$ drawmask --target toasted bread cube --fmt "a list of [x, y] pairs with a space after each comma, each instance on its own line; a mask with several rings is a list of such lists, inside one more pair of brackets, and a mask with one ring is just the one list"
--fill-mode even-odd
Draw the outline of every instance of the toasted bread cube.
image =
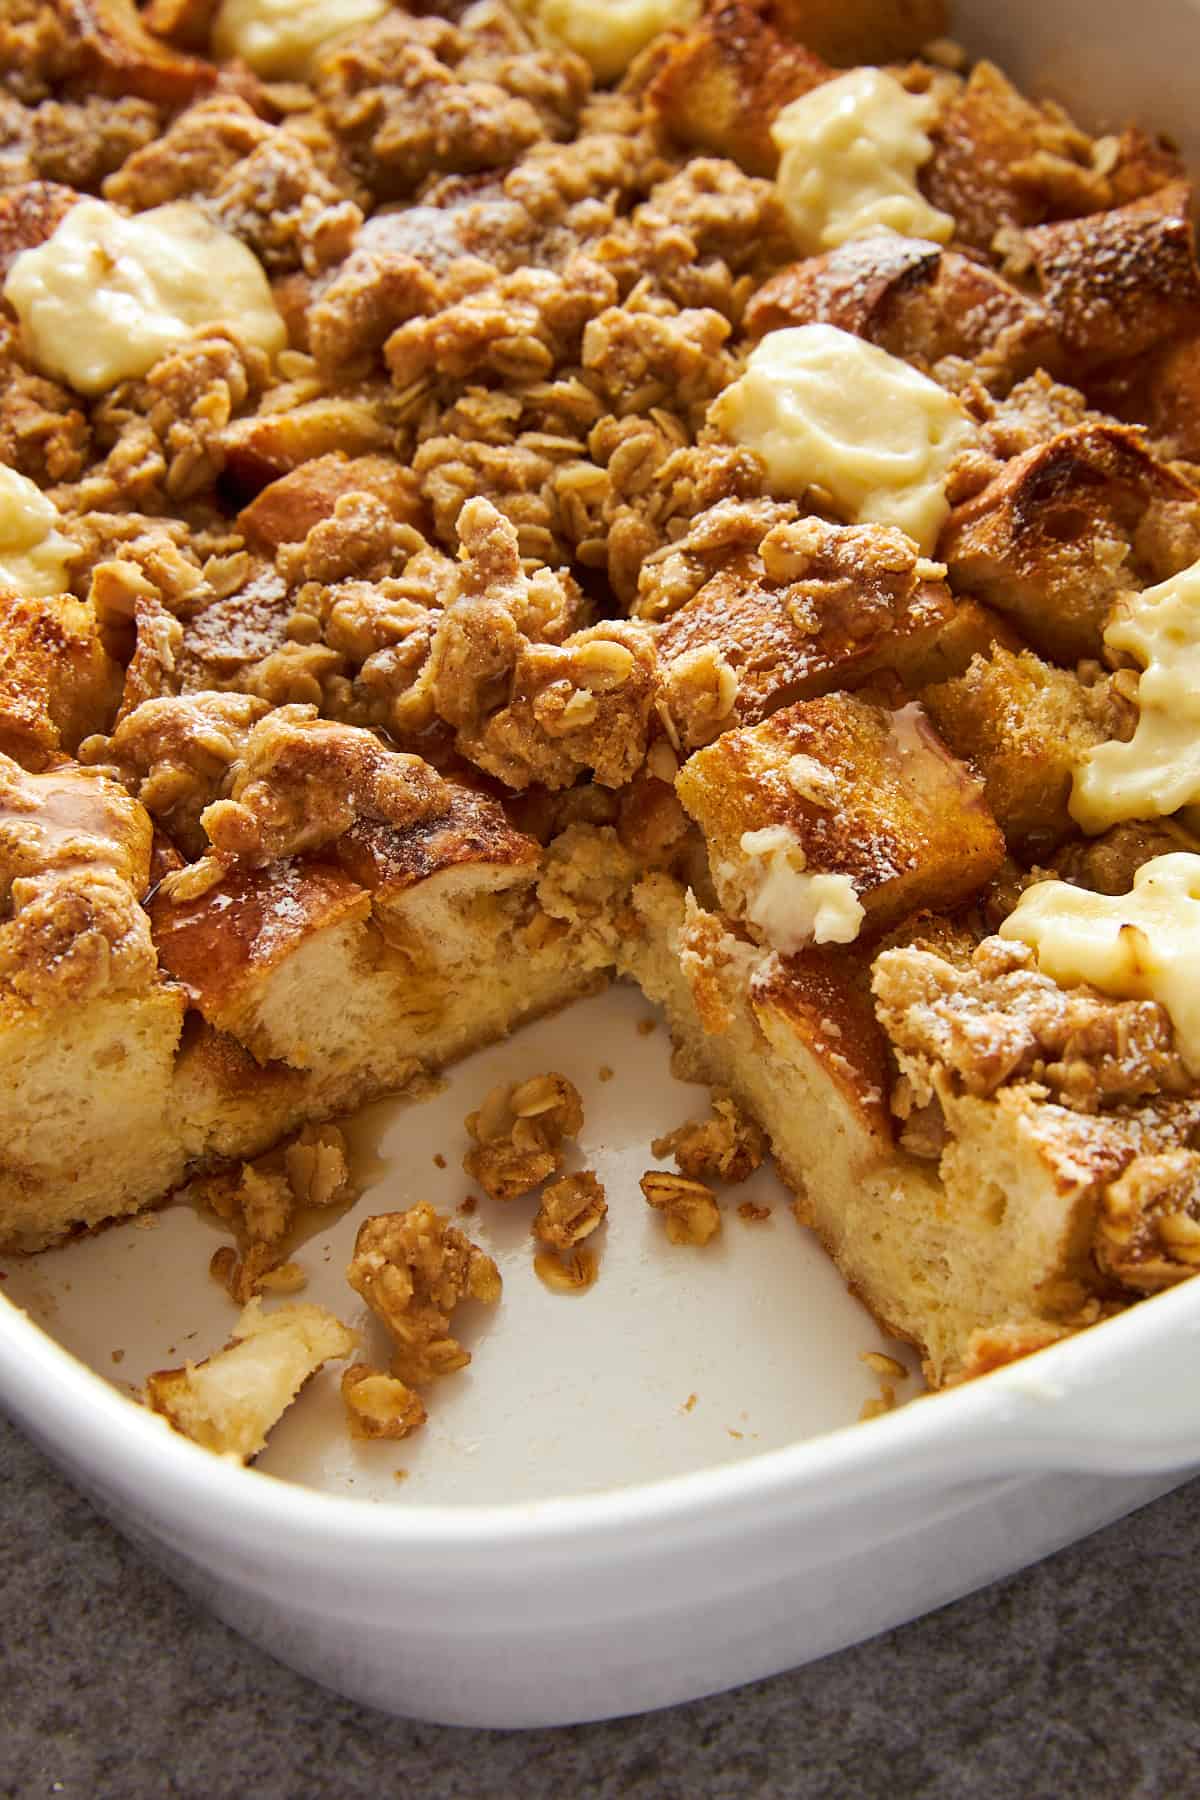
[[[238, 1040], [263, 1066], [275, 1060], [312, 1073], [344, 1104], [343, 1081], [356, 1096], [404, 1084], [420, 1059], [435, 1063], [500, 1034], [528, 1012], [542, 1009], [587, 982], [565, 954], [519, 965], [503, 948], [523, 919], [541, 863], [538, 844], [510, 827], [497, 801], [455, 786], [449, 813], [401, 830], [360, 818], [322, 858], [301, 857], [255, 870], [236, 868], [195, 899], [172, 899], [169, 883], [151, 903], [151, 919], [160, 959], [210, 1026]], [[203, 1111], [204, 1071], [198, 1071], [198, 1106]]]
[[1091, 1251], [1102, 1193], [1130, 1158], [1130, 1132], [1105, 1116], [1093, 1117], [1040, 1098], [1036, 1089], [1004, 1088], [988, 1100], [963, 1094], [946, 1106], [950, 1137], [939, 1166], [949, 1209], [964, 1222], [962, 1284], [980, 1291], [980, 1316], [999, 1319], [1030, 1314], [1056, 1322], [1077, 1312], [1099, 1285]]
[[58, 0], [58, 5], [73, 36], [83, 72], [100, 92], [116, 95], [135, 95], [169, 108], [178, 108], [214, 86], [218, 72], [211, 62], [177, 52], [145, 30], [133, 0]]
[[779, 35], [746, 0], [733, 0], [712, 9], [699, 24], [670, 50], [647, 92], [647, 100], [677, 142], [737, 161], [751, 174], [773, 176], [780, 154], [770, 135], [770, 126], [781, 108], [829, 78], [831, 72], [818, 56]]
[[[705, 835], [713, 877], [722, 905], [785, 955], [809, 941], [850, 941], [862, 929], [879, 933], [920, 909], [948, 910], [970, 898], [1002, 864], [1005, 846], [976, 777], [950, 754], [915, 702], [895, 712], [850, 694], [835, 694], [793, 705], [756, 727], [727, 733], [687, 762], [675, 783], [680, 798]], [[842, 886], [813, 890], [812, 881], [834, 877]], [[859, 912], [858, 926], [850, 931], [852, 917], [849, 889]]]
[[995, 65], [982, 61], [975, 66], [964, 88], [945, 108], [934, 133], [934, 155], [922, 172], [922, 186], [931, 204], [955, 217], [957, 240], [971, 248], [988, 252], [999, 229], [1035, 225], [1054, 211], [1085, 211], [1087, 203], [1052, 208], [1045, 186], [1047, 166], [1064, 178], [1075, 177], [1080, 185], [1094, 189], [1093, 206], [1107, 204], [1107, 186], [1090, 169], [1090, 140], [1066, 124], [1062, 115], [1024, 99]]
[[179, 49], [204, 54], [209, 48], [213, 21], [219, 0], [148, 0], [142, 11], [142, 21], [148, 31], [158, 38], [168, 40]]
[[310, 529], [332, 514], [338, 499], [348, 493], [369, 493], [385, 502], [395, 520], [419, 528], [425, 516], [417, 479], [411, 471], [390, 457], [374, 455], [351, 457], [337, 451], [307, 461], [267, 486], [238, 516], [237, 525], [252, 546], [272, 553], [280, 544], [303, 541]]
[[835, 66], [842, 67], [899, 60], [918, 53], [924, 45], [945, 34], [948, 24], [947, 0], [773, 0], [770, 14], [778, 31], [797, 40]]
[[[873, 674], [917, 662], [952, 624], [956, 606], [946, 587], [902, 532], [885, 526], [837, 526], [809, 518], [775, 528], [764, 537], [758, 553], [733, 556], [665, 625], [657, 647], [668, 707], [681, 745], [694, 749], [731, 725], [754, 725], [783, 705], [841, 687], [856, 686]], [[707, 670], [713, 662], [727, 673], [724, 712], [709, 704]]]
[[1122, 419], [1145, 424], [1156, 437], [1160, 454], [1200, 462], [1200, 332], [1193, 332], [1168, 343], [1129, 364], [1120, 364], [1089, 380], [1089, 393], [1095, 404]]
[[1064, 664], [1102, 654], [1102, 632], [1117, 595], [1158, 582], [1187, 565], [1200, 553], [1200, 492], [1175, 471], [1155, 459], [1132, 430], [1099, 424], [1073, 428], [1013, 459], [987, 487], [952, 512], [939, 546], [954, 582], [1015, 619], [1035, 649]]
[[169, 884], [153, 898], [150, 911], [156, 947], [163, 967], [181, 984], [193, 1005], [210, 1024], [246, 1045], [261, 1063], [282, 1060], [294, 1067], [327, 1069], [349, 1059], [360, 1046], [377, 945], [369, 928], [370, 898], [363, 888], [332, 864], [300, 859], [255, 870], [236, 867], [195, 899], [174, 899]]
[[84, 737], [109, 730], [120, 701], [124, 672], [102, 643], [93, 606], [68, 594], [34, 599], [0, 590], [0, 751], [31, 768], [58, 750], [74, 751]]
[[979, 262], [926, 240], [879, 230], [778, 272], [759, 289], [746, 310], [744, 328], [755, 339], [778, 329], [823, 322], [862, 337], [926, 370], [950, 355], [972, 361], [989, 385], [1007, 388], [1039, 367], [1056, 367], [1061, 358], [1053, 321], [1047, 309]]
[[1077, 830], [1068, 808], [1074, 770], [1088, 750], [1112, 735], [1105, 727], [1106, 694], [1086, 689], [1073, 673], [1050, 665], [1028, 650], [1016, 655], [998, 646], [988, 658], [977, 656], [961, 676], [924, 690], [921, 702], [949, 747], [983, 776], [988, 803], [1011, 848], [1031, 861], [1045, 856]]
[[644, 881], [634, 895], [638, 918], [646, 925], [625, 940], [623, 965], [667, 1011], [682, 1072], [728, 1093], [766, 1129], [780, 1173], [798, 1193], [793, 1210], [836, 1260], [846, 1281], [887, 1327], [921, 1346], [935, 1382], [957, 1367], [968, 1335], [981, 1321], [973, 1296], [960, 1291], [957, 1234], [943, 1207], [933, 1166], [896, 1153], [887, 1097], [891, 1081], [885, 1041], [874, 1017], [867, 988], [869, 957], [861, 946], [811, 951], [792, 957], [769, 956], [688, 901], [667, 877]]
[[31, 1003], [0, 988], [0, 1168], [0, 1245], [33, 1252], [63, 1237], [70, 1229], [135, 1212], [168, 1192], [184, 1176], [185, 1152], [174, 1111], [173, 1068], [183, 1020], [184, 997], [178, 990], [161, 983], [144, 992], [102, 995], [83, 1004], [52, 1007]]
[[756, 340], [772, 331], [815, 322], [827, 323], [893, 349], [886, 339], [895, 312], [906, 304], [911, 294], [925, 294], [936, 280], [943, 253], [940, 243], [877, 229], [826, 252], [789, 265], [763, 283], [748, 303], [743, 322], [747, 334]]
[[1124, 362], [1141, 356], [1159, 344], [1200, 326], [1200, 271], [1197, 267], [1189, 185], [1181, 180], [1128, 205], [1080, 218], [1047, 224], [1027, 232], [1026, 239], [1043, 299], [1054, 317], [1077, 381], [1080, 363]]
[[959, 598], [950, 617], [940, 631], [928, 638], [919, 634], [908, 637], [898, 636], [891, 647], [889, 672], [894, 672], [907, 692], [920, 698], [923, 689], [933, 683], [949, 680], [965, 672], [974, 657], [988, 654], [997, 646], [1016, 653], [1025, 647], [1025, 640], [1004, 616], [980, 602], [967, 598]]
[[360, 1338], [323, 1307], [312, 1305], [287, 1305], [264, 1313], [261, 1300], [253, 1299], [239, 1317], [227, 1347], [198, 1364], [152, 1373], [146, 1381], [146, 1403], [183, 1434], [210, 1451], [245, 1463], [261, 1452], [272, 1429], [309, 1379], [329, 1360], [347, 1358], [358, 1346]]
[[339, 451], [351, 458], [390, 451], [393, 433], [383, 417], [381, 407], [368, 394], [347, 394], [316, 399], [284, 412], [261, 414], [232, 422], [221, 435], [230, 476], [238, 483], [255, 490], [313, 460]]

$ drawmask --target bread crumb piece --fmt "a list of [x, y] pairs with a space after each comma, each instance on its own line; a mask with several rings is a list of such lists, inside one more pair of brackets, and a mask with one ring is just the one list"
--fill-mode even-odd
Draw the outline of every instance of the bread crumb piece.
[[744, 1433], [733, 1428], [726, 1428], [729, 1436], [734, 1439], [741, 1440], [744, 1438]]
[[563, 1259], [551, 1251], [541, 1251], [534, 1257], [534, 1270], [542, 1284], [556, 1293], [577, 1293], [586, 1291], [595, 1283], [598, 1273], [598, 1259], [591, 1250], [584, 1248], [573, 1251], [569, 1258]]
[[694, 1392], [689, 1394], [688, 1398], [683, 1404], [680, 1410], [685, 1413], [691, 1413], [694, 1409], [698, 1400], [698, 1395]]
[[472, 1195], [467, 1195], [460, 1203], [457, 1210], [461, 1216], [472, 1216], [478, 1209], [478, 1199]]
[[672, 1244], [704, 1246], [721, 1230], [721, 1215], [712, 1192], [701, 1183], [670, 1171], [650, 1170], [641, 1177], [640, 1186], [648, 1205], [664, 1213], [667, 1237]]
[[242, 1311], [228, 1345], [201, 1363], [152, 1373], [146, 1381], [145, 1403], [205, 1449], [246, 1462], [264, 1448], [267, 1435], [308, 1379], [328, 1360], [348, 1357], [358, 1345], [358, 1337], [327, 1310], [315, 1305], [284, 1306], [266, 1314], [256, 1298]]
[[425, 1424], [427, 1417], [425, 1406], [418, 1395], [395, 1376], [366, 1364], [358, 1363], [343, 1372], [341, 1390], [353, 1437], [368, 1440], [405, 1438]]
[[559, 1073], [548, 1073], [511, 1086], [501, 1085], [490, 1091], [479, 1110], [468, 1116], [466, 1126], [475, 1143], [462, 1162], [465, 1170], [494, 1199], [506, 1201], [527, 1193], [563, 1168], [562, 1142], [565, 1137], [577, 1137], [583, 1123], [582, 1101], [573, 1083]]
[[682, 1174], [696, 1180], [718, 1177], [734, 1184], [744, 1181], [761, 1165], [767, 1150], [767, 1138], [755, 1121], [743, 1114], [729, 1096], [715, 1098], [711, 1116], [704, 1121], [692, 1120], [652, 1142], [651, 1151], [658, 1159], [672, 1154]]
[[896, 1397], [894, 1389], [885, 1384], [879, 1396], [870, 1398], [865, 1401], [859, 1415], [859, 1422], [865, 1422], [894, 1410], [896, 1403]]
[[393, 1479], [398, 1482], [403, 1482], [407, 1480], [410, 1472], [406, 1469], [401, 1468], [393, 1471]]
[[739, 1204], [737, 1211], [740, 1218], [749, 1223], [755, 1223], [765, 1221], [771, 1217], [771, 1208], [749, 1201], [745, 1201]]
[[435, 1153], [433, 1160], [434, 1165], [438, 1168], [444, 1170], [447, 1166], [447, 1159], [440, 1153]]
[[614, 1075], [614, 1070], [609, 1065], [602, 1065], [598, 1073], [598, 1077], [601, 1082], [607, 1082], [612, 1080]]
[[860, 1360], [880, 1377], [895, 1380], [906, 1380], [910, 1371], [896, 1359], [884, 1353], [873, 1351], [860, 1352]]
[[636, 1028], [639, 1036], [647, 1036], [652, 1034], [656, 1030], [658, 1021], [654, 1018], [644, 1018], [638, 1021]]
[[583, 1171], [565, 1176], [544, 1188], [541, 1207], [533, 1222], [534, 1235], [546, 1246], [562, 1251], [569, 1250], [596, 1230], [607, 1216], [608, 1204], [603, 1186], [592, 1171]]
[[160, 1223], [159, 1215], [154, 1212], [144, 1212], [135, 1217], [134, 1224], [137, 1229], [144, 1230], [150, 1230], [157, 1229]]
[[124, 1349], [116, 1348], [111, 1351], [111, 1361], [115, 1364], [120, 1364], [124, 1359], [125, 1353]]

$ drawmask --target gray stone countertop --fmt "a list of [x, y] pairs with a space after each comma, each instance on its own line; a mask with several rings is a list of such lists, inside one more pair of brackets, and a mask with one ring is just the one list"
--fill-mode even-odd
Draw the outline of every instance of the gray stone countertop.
[[739, 1800], [749, 1796], [863, 1800], [1020, 1800], [1200, 1795], [1200, 1481], [1016, 1578], [861, 1647], [728, 1695], [621, 1722], [514, 1734], [457, 1730], [393, 1720], [326, 1693], [268, 1659], [194, 1605], [132, 1551], [0, 1416], [0, 1572], [4, 1649], [0, 1696], [0, 1793], [5, 1799], [130, 1800], [171, 1795], [197, 1800], [370, 1800], [521, 1796], [521, 1800]]

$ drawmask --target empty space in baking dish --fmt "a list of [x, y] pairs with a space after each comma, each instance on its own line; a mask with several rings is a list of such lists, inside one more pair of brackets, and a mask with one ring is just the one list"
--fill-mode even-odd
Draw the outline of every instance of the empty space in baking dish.
[[[853, 1422], [881, 1385], [860, 1356], [870, 1349], [905, 1356], [852, 1296], [817, 1241], [791, 1216], [791, 1196], [768, 1166], [743, 1185], [720, 1189], [724, 1229], [705, 1249], [671, 1245], [637, 1185], [646, 1168], [674, 1165], [650, 1154], [651, 1139], [709, 1110], [708, 1089], [672, 1079], [666, 1030], [635, 989], [618, 987], [537, 1024], [458, 1065], [431, 1099], [375, 1103], [346, 1126], [363, 1192], [356, 1204], [296, 1250], [310, 1280], [299, 1300], [321, 1302], [363, 1333], [368, 1358], [386, 1363], [386, 1339], [344, 1277], [361, 1219], [427, 1201], [453, 1215], [469, 1194], [479, 1204], [455, 1221], [499, 1262], [505, 1286], [499, 1307], [465, 1306], [453, 1326], [473, 1353], [472, 1365], [428, 1390], [429, 1423], [407, 1441], [364, 1443], [349, 1438], [334, 1367], [319, 1374], [280, 1423], [258, 1465], [272, 1474], [328, 1492], [389, 1502], [492, 1503], [598, 1491], [743, 1459]], [[185, 1201], [32, 1257], [0, 1258], [4, 1294], [84, 1363], [123, 1392], [137, 1387], [149, 1371], [203, 1358], [226, 1341], [238, 1310], [208, 1273], [209, 1258], [230, 1237], [223, 1225]], [[568, 1166], [594, 1169], [607, 1189], [610, 1218], [595, 1237], [599, 1277], [587, 1292], [560, 1295], [545, 1288], [533, 1270], [532, 1196], [504, 1204], [487, 1199], [462, 1171], [466, 1117], [493, 1085], [554, 1069], [569, 1075], [583, 1095], [586, 1122]], [[896, 1384], [898, 1400], [921, 1391], [919, 1375]], [[745, 1202], [771, 1209], [765, 1220], [740, 1216]]]

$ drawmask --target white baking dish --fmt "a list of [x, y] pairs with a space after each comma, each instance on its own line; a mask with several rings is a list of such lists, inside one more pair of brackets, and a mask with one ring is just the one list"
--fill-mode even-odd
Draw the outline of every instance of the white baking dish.
[[[744, 1224], [729, 1207], [722, 1243], [710, 1253], [669, 1249], [636, 1192], [650, 1136], [695, 1110], [695, 1095], [669, 1081], [663, 1035], [634, 1030], [649, 1008], [619, 989], [472, 1060], [424, 1107], [377, 1109], [360, 1127], [360, 1149], [378, 1151], [377, 1181], [358, 1213], [429, 1198], [445, 1206], [461, 1199], [462, 1116], [499, 1075], [564, 1067], [586, 1091], [585, 1156], [607, 1181], [614, 1208], [596, 1288], [568, 1300], [547, 1294], [531, 1274], [526, 1209], [481, 1212], [470, 1227], [502, 1261], [506, 1295], [497, 1316], [473, 1322], [474, 1365], [434, 1394], [429, 1430], [410, 1444], [351, 1446], [340, 1423], [334, 1375], [321, 1376], [279, 1430], [259, 1470], [245, 1472], [207, 1456], [136, 1406], [114, 1384], [218, 1345], [234, 1316], [204, 1269], [217, 1237], [189, 1210], [172, 1207], [151, 1228], [124, 1227], [31, 1262], [8, 1261], [0, 1316], [0, 1401], [145, 1552], [271, 1653], [345, 1693], [395, 1711], [453, 1723], [526, 1725], [585, 1720], [679, 1701], [791, 1666], [868, 1636], [1022, 1566], [1164, 1491], [1200, 1464], [1200, 1282], [1174, 1291], [1028, 1362], [860, 1427], [850, 1425], [875, 1385], [858, 1354], [883, 1342], [762, 1174], [753, 1197], [775, 1201], [770, 1221]], [[1149, 0], [1131, 38], [1127, 10], [1086, 0], [1006, 8], [964, 3], [957, 9], [961, 36], [1098, 123], [1134, 113], [1189, 140], [1184, 71], [1200, 46], [1200, 15], [1186, 0]], [[358, 1322], [362, 1312], [340, 1275], [355, 1222], [348, 1216], [304, 1248], [314, 1296]]]

